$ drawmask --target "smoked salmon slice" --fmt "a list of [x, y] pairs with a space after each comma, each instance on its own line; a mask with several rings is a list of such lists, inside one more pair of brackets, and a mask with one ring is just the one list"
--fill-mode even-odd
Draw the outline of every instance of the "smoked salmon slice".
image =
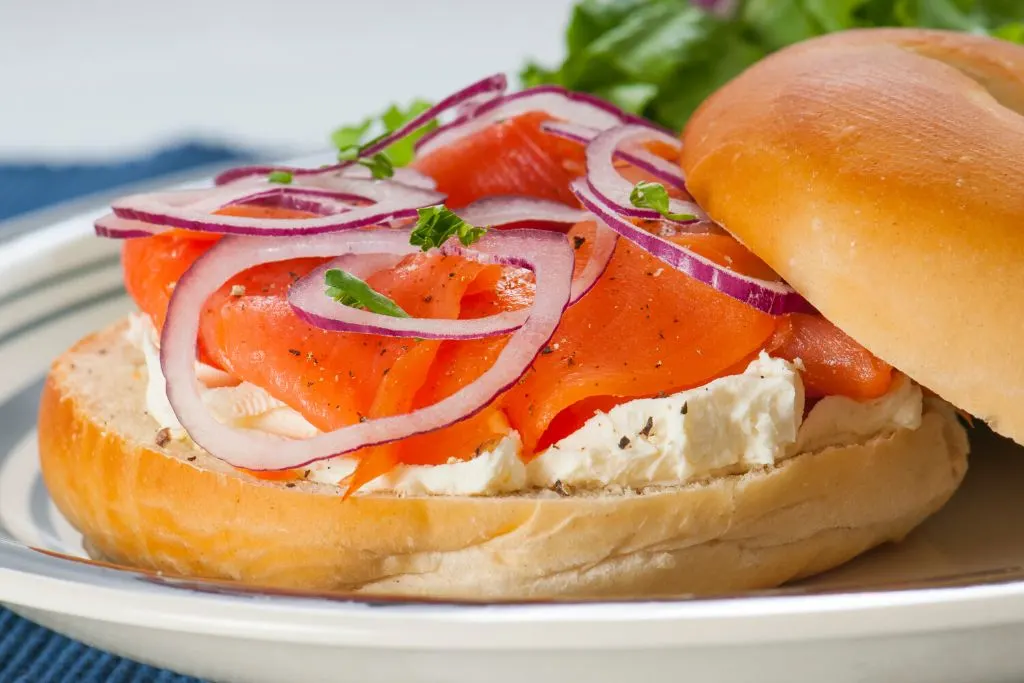
[[[893, 370], [817, 314], [774, 317], [747, 306], [675, 270], [626, 240], [620, 240], [609, 266], [593, 289], [565, 312], [556, 333], [518, 383], [478, 414], [444, 429], [356, 452], [361, 462], [350, 483], [350, 491], [403, 463], [436, 464], [472, 457], [515, 429], [521, 434], [527, 458], [580, 427], [592, 414], [633, 398], [655, 396], [698, 386], [723, 375], [738, 372], [761, 350], [803, 363], [808, 396], [844, 395], [860, 399], [877, 397], [890, 388]], [[403, 413], [435, 403], [475, 380], [490, 366], [508, 340], [503, 337], [466, 341], [432, 341], [324, 331], [297, 318], [286, 299], [289, 285], [323, 263], [325, 259], [301, 259], [261, 265], [237, 275], [209, 299], [201, 317], [199, 346], [202, 359], [262, 388], [295, 409], [320, 430], [332, 430], [365, 419]], [[547, 116], [539, 112], [508, 119], [418, 160], [417, 168], [433, 176], [456, 208], [483, 196], [515, 193], [575, 203], [567, 187], [583, 166], [582, 146], [550, 136], [539, 129]], [[394, 267], [367, 277], [370, 286], [391, 298], [412, 316], [450, 319], [478, 317], [530, 306], [536, 293], [532, 273], [431, 253], [407, 257]], [[122, 252], [126, 287], [137, 304], [161, 328], [176, 281], [218, 238], [181, 231], [127, 241]], [[755, 277], [776, 277], [766, 265], [728, 235], [681, 233], [670, 239], [724, 266]], [[588, 260], [596, 226], [587, 222], [573, 226], [566, 236], [576, 249], [578, 273]], [[309, 215], [273, 207], [229, 207], [221, 213], [283, 218]]]
[[497, 195], [523, 195], [557, 201], [576, 206], [577, 202], [569, 187], [571, 181], [583, 173], [585, 159], [584, 148], [577, 143], [561, 139], [543, 131], [540, 124], [552, 118], [544, 112], [523, 114], [496, 124], [430, 153], [414, 162], [415, 168], [435, 179], [439, 191], [447, 194], [446, 206], [460, 208], [479, 198]]

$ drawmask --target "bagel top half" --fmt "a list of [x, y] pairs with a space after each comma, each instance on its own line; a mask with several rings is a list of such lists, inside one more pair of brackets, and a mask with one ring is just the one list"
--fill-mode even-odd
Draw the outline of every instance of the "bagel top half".
[[695, 113], [684, 132], [683, 166], [691, 193], [711, 216], [761, 257], [830, 320], [876, 354], [959, 407], [985, 420], [998, 432], [1024, 443], [1024, 140], [1024, 47], [985, 37], [936, 31], [887, 29], [834, 34], [788, 48], [756, 64], [713, 95]]

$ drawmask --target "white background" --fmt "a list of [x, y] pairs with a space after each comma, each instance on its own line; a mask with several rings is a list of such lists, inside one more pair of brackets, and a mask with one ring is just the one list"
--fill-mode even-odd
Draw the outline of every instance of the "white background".
[[227, 142], [276, 153], [307, 152], [323, 148], [331, 128], [416, 95], [435, 98], [491, 72], [506, 71], [512, 77], [528, 55], [553, 63], [562, 55], [563, 35], [572, 0], [161, 0], [0, 0], [0, 160], [67, 160], [116, 158], [192, 138]]

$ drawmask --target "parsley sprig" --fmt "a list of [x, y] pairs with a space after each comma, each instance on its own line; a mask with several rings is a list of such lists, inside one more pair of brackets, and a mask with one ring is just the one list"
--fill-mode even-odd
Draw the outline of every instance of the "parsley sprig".
[[396, 317], [409, 317], [407, 313], [391, 299], [375, 291], [364, 281], [346, 271], [338, 269], [328, 269], [325, 274], [326, 294], [340, 304], [369, 311], [374, 313]]
[[352, 145], [339, 149], [337, 157], [339, 162], [353, 161], [369, 169], [373, 178], [378, 179], [391, 178], [394, 174], [394, 165], [386, 153], [380, 152], [368, 157], [363, 157], [363, 150], [374, 142], [371, 141], [363, 145]]
[[455, 235], [464, 246], [470, 246], [481, 238], [488, 230], [484, 227], [479, 227], [469, 224], [448, 208], [442, 205], [437, 205], [419, 209], [417, 222], [410, 236], [410, 244], [421, 247], [422, 251], [428, 251], [432, 248], [438, 248]]
[[630, 202], [634, 207], [654, 210], [669, 220], [682, 221], [692, 220], [696, 217], [691, 214], [674, 213], [670, 211], [670, 198], [666, 189], [662, 184], [654, 182], [640, 181], [634, 187], [630, 195]]
[[[432, 106], [430, 102], [422, 100], [416, 100], [404, 108], [393, 105], [379, 115], [368, 117], [358, 124], [340, 127], [333, 132], [331, 138], [333, 144], [339, 150], [338, 161], [354, 161], [369, 168], [374, 178], [386, 178], [394, 176], [394, 168], [408, 165], [415, 156], [414, 145], [421, 137], [438, 126], [437, 120], [432, 121], [400, 140], [387, 147], [384, 151], [363, 159], [362, 150], [403, 125]], [[378, 134], [372, 134], [377, 130], [382, 131]]]

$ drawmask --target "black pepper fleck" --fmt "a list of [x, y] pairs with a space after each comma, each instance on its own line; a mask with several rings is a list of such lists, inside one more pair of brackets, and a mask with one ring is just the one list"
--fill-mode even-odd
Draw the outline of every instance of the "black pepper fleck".
[[574, 487], [566, 483], [559, 479], [555, 481], [554, 485], [552, 486], [552, 490], [562, 497], [569, 497], [573, 495], [574, 491]]
[[642, 429], [639, 434], [646, 437], [650, 435], [654, 425], [653, 417], [648, 417], [647, 421]]
[[573, 243], [574, 249], [579, 250], [585, 242], [586, 238], [582, 236], [574, 236]]
[[186, 459], [190, 462], [194, 462], [197, 458], [197, 456], [191, 456]]
[[296, 484], [293, 482], [288, 482], [286, 485], [287, 488], [295, 488]]
[[631, 441], [628, 437], [624, 436], [618, 441], [618, 446], [620, 449], [624, 449], [630, 445]]
[[291, 355], [296, 356], [296, 357], [301, 356], [301, 351], [300, 351], [296, 349], [288, 349], [288, 351]]
[[680, 410], [681, 415], [687, 415], [688, 411], [688, 403], [686, 402], [685, 401]]
[[382, 373], [382, 376], [386, 376], [390, 371], [391, 368], [385, 368]]
[[358, 419], [360, 423], [362, 423], [367, 422], [368, 418], [361, 414], [358, 414]]
[[428, 294], [429, 295], [424, 296], [422, 300], [424, 303], [428, 303], [432, 302], [433, 298], [433, 296]]
[[541, 350], [541, 354], [546, 355], [553, 353], [553, 349], [550, 345], [545, 345]]

